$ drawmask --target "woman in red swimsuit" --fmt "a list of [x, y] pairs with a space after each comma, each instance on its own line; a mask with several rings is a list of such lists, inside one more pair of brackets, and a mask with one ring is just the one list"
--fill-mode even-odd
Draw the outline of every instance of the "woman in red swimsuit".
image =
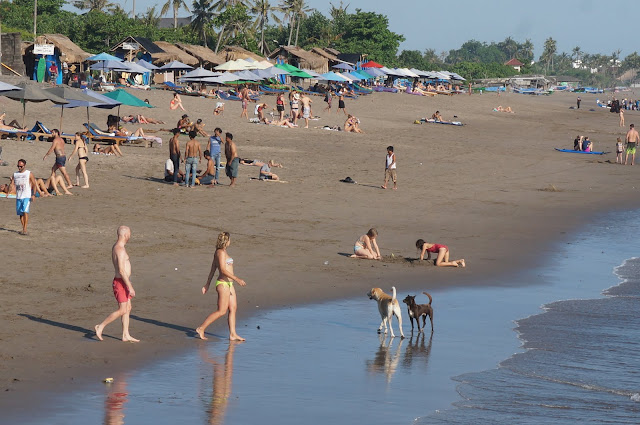
[[464, 259], [449, 261], [449, 257], [450, 251], [446, 245], [436, 244], [426, 242], [422, 239], [416, 240], [416, 247], [420, 252], [420, 260], [424, 260], [425, 253], [427, 253], [427, 260], [431, 260], [431, 253], [437, 253], [437, 258], [434, 265], [441, 267], [466, 267], [465, 261]]

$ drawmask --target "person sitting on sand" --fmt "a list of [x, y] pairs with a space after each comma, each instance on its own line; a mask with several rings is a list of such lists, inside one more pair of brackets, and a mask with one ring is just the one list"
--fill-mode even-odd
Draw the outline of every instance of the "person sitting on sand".
[[574, 146], [573, 150], [578, 151], [582, 151], [583, 136], [579, 136], [578, 134], [574, 140]]
[[354, 244], [354, 253], [350, 258], [356, 258], [381, 260], [381, 255], [376, 241], [378, 233], [375, 228], [371, 228], [366, 234], [361, 236]]
[[222, 102], [217, 102], [216, 106], [213, 113], [214, 113], [215, 116], [222, 114], [224, 111], [224, 103]]
[[100, 148], [99, 144], [94, 144], [93, 153], [96, 154], [103, 154], [110, 155], [123, 156], [122, 152], [117, 144], [108, 145], [104, 148]]
[[[168, 158], [165, 163], [164, 174], [164, 181], [167, 182], [174, 182], [174, 165], [172, 159]], [[177, 183], [182, 183], [184, 180], [185, 174], [182, 170], [178, 170], [178, 174]]]
[[416, 241], [416, 247], [420, 252], [420, 261], [424, 260], [425, 253], [427, 253], [427, 260], [431, 260], [431, 253], [437, 253], [437, 258], [434, 264], [439, 267], [467, 267], [464, 259], [449, 261], [449, 255], [450, 251], [446, 245], [425, 242], [422, 238]]
[[271, 172], [271, 161], [268, 162], [270, 163], [264, 164], [262, 165], [259, 172], [259, 180], [279, 180], [279, 178], [275, 173]]
[[194, 124], [191, 122], [187, 114], [183, 114], [181, 118], [178, 122], [176, 126], [182, 133], [186, 133], [190, 132]]
[[265, 122], [264, 110], [269, 106], [265, 103], [261, 103], [263, 104], [258, 104], [255, 109], [256, 114], [260, 122]]
[[212, 158], [209, 150], [205, 150], [203, 155], [207, 162], [207, 166], [205, 171], [201, 175], [197, 177], [201, 185], [209, 185], [213, 186], [215, 182], [216, 165]]
[[182, 104], [181, 97], [177, 94], [179, 93], [174, 93], [174, 97], [173, 98], [170, 102], [170, 110], [175, 110], [179, 108], [183, 110], [184, 111], [185, 109]]
[[359, 127], [359, 121], [356, 117], [349, 114], [347, 120], [345, 121], [344, 130], [346, 132], [363, 133], [363, 132]]
[[437, 111], [432, 115], [431, 119], [435, 120], [436, 121], [444, 122], [444, 120], [439, 111]]
[[582, 144], [582, 150], [585, 152], [592, 152], [593, 150], [593, 145], [588, 136], [586, 136], [583, 141]]
[[200, 136], [207, 137], [207, 139], [210, 135], [204, 131], [205, 124], [202, 119], [197, 119], [196, 123], [192, 126], [194, 131], [196, 131]]

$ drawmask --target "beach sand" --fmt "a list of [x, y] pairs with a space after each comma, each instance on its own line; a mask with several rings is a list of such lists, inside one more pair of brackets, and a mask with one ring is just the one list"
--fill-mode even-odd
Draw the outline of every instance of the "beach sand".
[[[637, 206], [639, 167], [615, 165], [615, 153], [602, 156], [558, 153], [553, 147], [570, 148], [576, 134], [589, 135], [598, 150], [613, 151], [616, 137], [625, 135], [615, 115], [595, 106], [596, 95], [582, 95], [582, 110], [572, 110], [576, 95], [563, 93], [538, 97], [510, 94], [426, 98], [401, 94], [380, 93], [347, 102], [347, 110], [360, 118], [365, 134], [351, 134], [315, 129], [287, 129], [247, 123], [240, 119], [240, 103], [227, 101], [225, 115], [212, 118], [215, 101], [183, 96], [184, 105], [192, 119], [203, 118], [210, 132], [217, 126], [234, 134], [240, 157], [283, 162], [285, 169], [273, 169], [288, 185], [248, 180], [258, 175], [258, 167], [241, 166], [237, 187], [193, 188], [174, 187], [161, 181], [168, 152], [169, 133], [158, 131], [165, 145], [153, 148], [123, 146], [124, 157], [89, 155], [90, 189], [72, 188], [74, 195], [36, 200], [32, 207], [28, 237], [17, 235], [20, 228], [13, 200], [0, 200], [0, 232], [3, 242], [3, 258], [0, 342], [0, 383], [5, 395], [0, 401], [0, 408], [21, 402], [36, 389], [60, 388], [82, 379], [108, 376], [180, 351], [191, 342], [185, 338], [215, 306], [216, 295], [202, 296], [200, 290], [208, 274], [218, 232], [231, 231], [235, 271], [248, 285], [238, 289], [241, 336], [243, 317], [266, 310], [363, 295], [372, 287], [424, 290], [453, 285], [476, 285], [546, 261], [545, 251], [550, 241], [583, 225], [600, 211]], [[133, 301], [131, 334], [143, 341], [138, 344], [119, 343], [120, 323], [114, 322], [105, 329], [105, 343], [94, 340], [93, 327], [116, 308], [111, 289], [113, 273], [109, 257], [117, 226], [127, 224], [134, 232], [128, 246], [137, 296]], [[3, 181], [11, 175], [20, 157], [37, 177], [46, 177], [54, 160], [41, 161], [50, 144], [2, 140], [3, 158], [10, 166], [0, 168]], [[419, 238], [449, 245], [453, 258], [466, 258], [467, 269], [438, 268], [394, 258], [416, 258], [415, 241]], [[170, 91], [130, 91], [139, 97], [148, 98], [155, 109], [122, 108], [122, 113], [142, 113], [170, 124], [144, 126], [145, 130], [172, 127], [183, 111], [169, 111]], [[382, 254], [395, 259], [381, 262], [350, 259], [354, 241], [370, 227], [377, 227]], [[398, 164], [398, 190], [381, 190], [387, 145], [394, 145]], [[46, 104], [27, 104], [27, 127], [37, 119], [57, 128], [61, 111]], [[64, 132], [81, 131], [87, 110], [65, 110]], [[412, 123], [438, 109], [445, 118], [463, 121], [465, 127]], [[323, 114], [322, 97], [315, 97], [314, 113], [323, 117], [311, 125], [343, 125], [345, 116]], [[21, 117], [20, 103], [0, 97], [9, 118]], [[110, 111], [91, 110], [91, 120], [103, 126]], [[226, 321], [221, 320], [209, 330], [226, 336]], [[511, 106], [516, 114], [491, 112], [498, 105]], [[625, 113], [627, 124], [633, 123], [638, 112]], [[75, 157], [67, 167], [74, 181]], [[348, 175], [359, 184], [339, 183]], [[265, 101], [273, 107], [276, 98], [265, 95]]]

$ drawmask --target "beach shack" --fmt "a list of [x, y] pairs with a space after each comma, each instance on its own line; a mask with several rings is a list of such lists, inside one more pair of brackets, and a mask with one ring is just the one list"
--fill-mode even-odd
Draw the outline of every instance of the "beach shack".
[[[66, 36], [59, 34], [44, 34], [37, 37], [34, 43], [29, 45], [25, 48], [24, 57], [25, 72], [32, 80], [43, 81], [50, 81], [53, 76], [51, 71], [54, 64], [57, 71], [55, 75], [55, 84], [62, 84], [65, 77], [69, 78], [72, 74], [81, 72], [83, 69], [83, 63], [91, 54], [86, 52], [74, 43]], [[68, 68], [68, 73], [64, 75], [63, 68], [65, 62]]]
[[163, 63], [169, 62], [176, 59], [176, 58], [170, 55], [148, 38], [128, 36], [109, 49], [113, 55], [128, 61], [134, 61], [134, 59], [143, 59], [149, 63], [153, 63], [160, 60]]
[[223, 55], [214, 53], [211, 49], [203, 46], [187, 44], [183, 43], [176, 43], [176, 46], [188, 54], [194, 57], [199, 60], [199, 65], [206, 69], [210, 70], [214, 67], [223, 63], [227, 62]]
[[228, 61], [240, 59], [246, 59], [250, 58], [256, 61], [261, 61], [266, 59], [262, 57], [241, 47], [229, 45], [224, 47], [221, 53], [225, 58], [227, 62]]
[[521, 71], [521, 67], [525, 65], [522, 62], [515, 58], [513, 58], [508, 61], [504, 63], [504, 65], [512, 67], [515, 70], [519, 72]]
[[[200, 63], [198, 59], [179, 48], [174, 44], [164, 41], [158, 41], [154, 43], [171, 56], [170, 60], [162, 59], [164, 60], [155, 60], [154, 63], [157, 66], [161, 66], [166, 64], [175, 60], [192, 67], [197, 67]], [[158, 84], [166, 81], [174, 82], [176, 79], [176, 72], [180, 73], [180, 70], [168, 70], [163, 73], [156, 73], [154, 77], [154, 82]]]
[[310, 52], [296, 46], [282, 46], [276, 50], [268, 57], [271, 59], [276, 59], [280, 63], [286, 63], [295, 66], [300, 69], [309, 69], [317, 72], [321, 74], [325, 73], [329, 71], [329, 62], [327, 58], [318, 54]]
[[315, 47], [311, 49], [311, 52], [322, 57], [326, 58], [328, 62], [329, 68], [331, 68], [342, 63], [350, 65], [354, 65], [355, 64], [339, 59], [338, 56], [340, 52], [334, 49], [326, 48], [321, 48]]

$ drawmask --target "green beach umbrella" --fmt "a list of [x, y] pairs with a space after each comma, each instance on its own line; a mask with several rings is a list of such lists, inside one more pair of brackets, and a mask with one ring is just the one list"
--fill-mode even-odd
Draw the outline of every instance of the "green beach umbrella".
[[[124, 105], [130, 106], [141, 107], [153, 108], [154, 107], [140, 99], [122, 89], [118, 89], [112, 92], [106, 93], [103, 96], [110, 98], [119, 102]], [[118, 104], [118, 116], [120, 116], [119, 112], [120, 106]]]

